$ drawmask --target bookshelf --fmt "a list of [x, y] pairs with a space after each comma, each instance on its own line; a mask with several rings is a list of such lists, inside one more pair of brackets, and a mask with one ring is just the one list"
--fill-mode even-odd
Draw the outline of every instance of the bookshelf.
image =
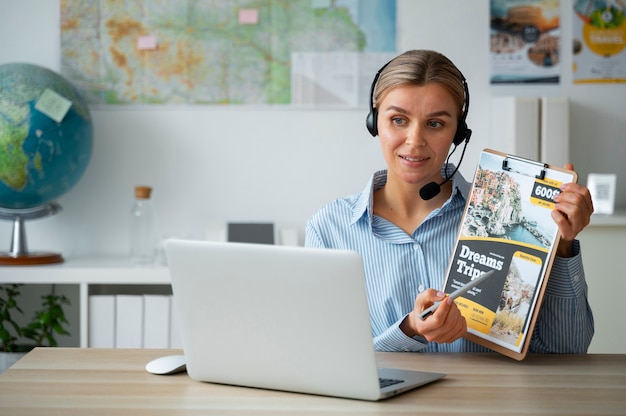
[[49, 265], [25, 266], [0, 266], [0, 283], [47, 284], [66, 284], [79, 286], [79, 317], [80, 347], [88, 347], [89, 295], [96, 291], [104, 291], [118, 293], [125, 293], [131, 286], [135, 292], [154, 292], [157, 285], [157, 292], [169, 291], [170, 282], [169, 271], [167, 267], [162, 265], [146, 266], [135, 266], [127, 259], [120, 257], [94, 257], [66, 258], [64, 263]]

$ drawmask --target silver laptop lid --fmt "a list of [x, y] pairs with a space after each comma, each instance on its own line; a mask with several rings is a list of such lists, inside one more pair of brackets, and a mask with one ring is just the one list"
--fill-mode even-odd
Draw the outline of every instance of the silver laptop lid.
[[372, 400], [379, 399], [380, 393], [361, 259], [357, 252], [254, 244], [175, 240], [168, 240], [165, 244], [171, 276], [175, 307], [179, 315], [182, 341], [190, 377], [202, 381]]

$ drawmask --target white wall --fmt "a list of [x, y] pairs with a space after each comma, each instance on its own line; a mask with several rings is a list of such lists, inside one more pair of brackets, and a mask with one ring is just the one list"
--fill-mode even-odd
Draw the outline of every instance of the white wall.
[[594, 313], [595, 327], [595, 333], [589, 351], [595, 353], [626, 353], [626, 323], [623, 316], [623, 294], [626, 290], [626, 281], [620, 259], [623, 254], [624, 241], [626, 237], [626, 226], [623, 222], [621, 225], [587, 227], [579, 236], [583, 248], [585, 271], [589, 289], [589, 302]]

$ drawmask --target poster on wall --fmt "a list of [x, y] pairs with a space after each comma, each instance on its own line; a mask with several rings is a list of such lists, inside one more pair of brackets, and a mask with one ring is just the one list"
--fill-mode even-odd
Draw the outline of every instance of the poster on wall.
[[594, 83], [626, 83], [626, 53], [624, 49], [626, 45], [626, 25], [624, 16], [626, 12], [626, 0], [576, 0], [574, 4], [573, 23], [573, 78], [575, 84]]
[[560, 0], [490, 0], [490, 61], [491, 73], [490, 78], [491, 84], [529, 83], [558, 84], [560, 77]]

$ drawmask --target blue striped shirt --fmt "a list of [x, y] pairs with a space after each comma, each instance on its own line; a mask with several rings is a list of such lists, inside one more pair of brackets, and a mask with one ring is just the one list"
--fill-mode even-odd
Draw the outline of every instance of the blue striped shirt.
[[[400, 323], [413, 308], [416, 296], [428, 288], [441, 289], [455, 241], [470, 185], [459, 172], [453, 176], [453, 193], [441, 208], [434, 210], [411, 235], [385, 219], [373, 214], [373, 193], [386, 184], [387, 174], [384, 170], [375, 173], [362, 193], [336, 200], [321, 208], [307, 221], [305, 246], [312, 247], [353, 250], [360, 253], [363, 260], [375, 349], [383, 351], [476, 352], [489, 350], [463, 338], [448, 344], [429, 343], [425, 339], [408, 337], [399, 328]], [[579, 244], [575, 240], [573, 257], [555, 259], [531, 342], [530, 351], [540, 353], [585, 353], [591, 341], [594, 330], [593, 316], [587, 300], [587, 287], [583, 270]]]

